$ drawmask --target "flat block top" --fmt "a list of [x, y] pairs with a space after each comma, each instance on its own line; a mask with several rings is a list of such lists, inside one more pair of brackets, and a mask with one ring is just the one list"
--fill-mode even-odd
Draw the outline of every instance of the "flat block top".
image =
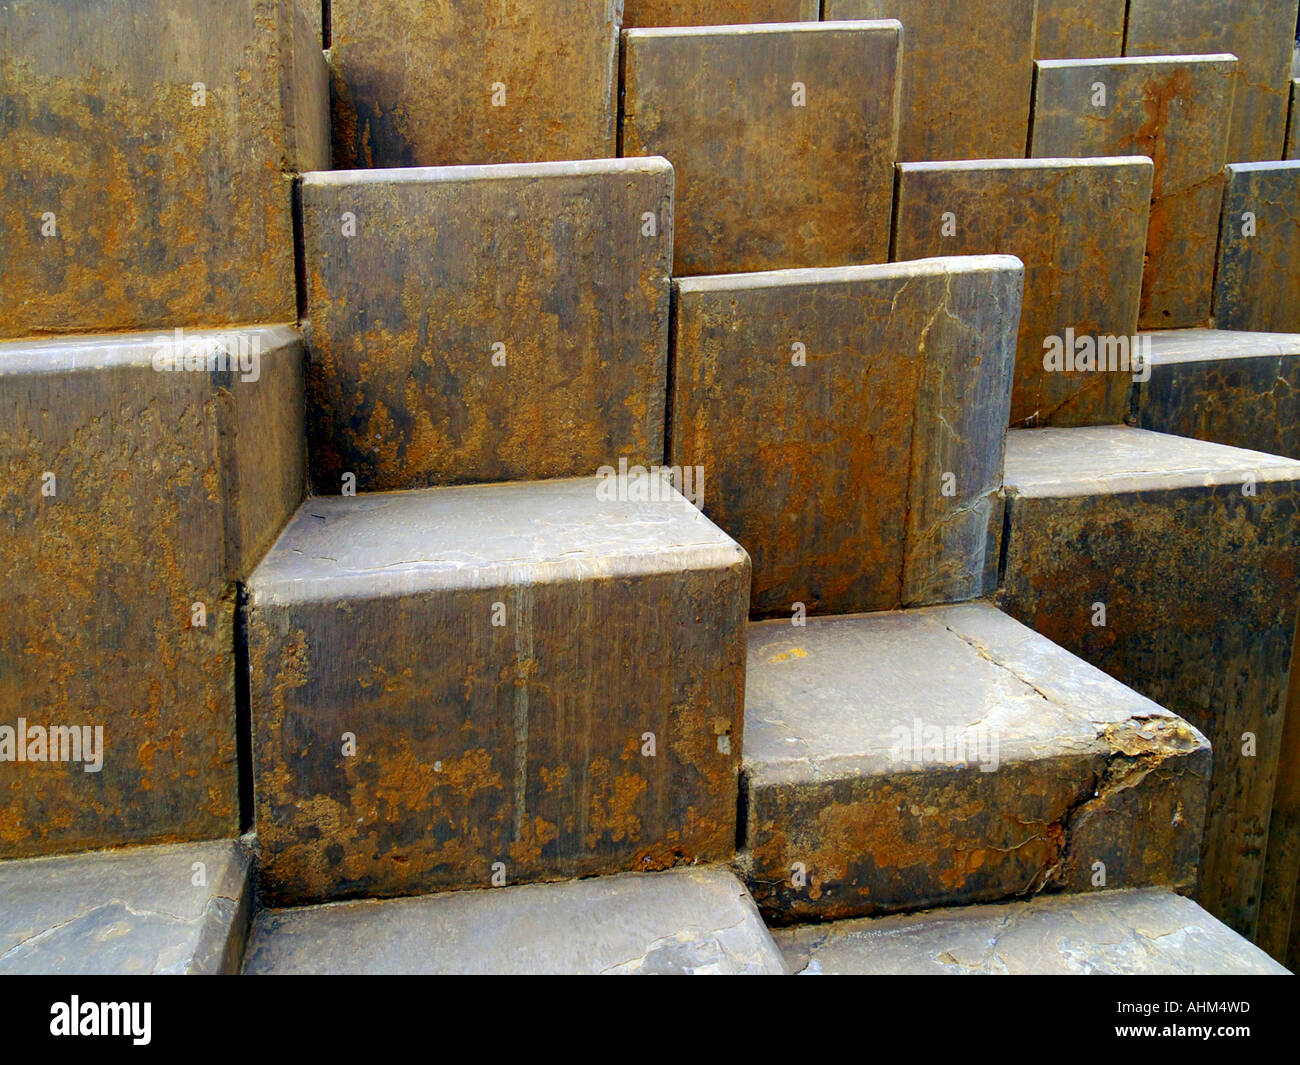
[[968, 256], [937, 257], [896, 263], [820, 268], [802, 268], [730, 274], [720, 274], [674, 279], [674, 288], [681, 294], [688, 294], [837, 284], [965, 274], [992, 273], [1009, 270], [1023, 270], [1023, 262], [1013, 255], [973, 255]]
[[617, 577], [688, 569], [728, 568], [747, 562], [745, 552], [683, 497], [661, 480], [652, 485], [631, 467], [626, 483], [630, 496], [640, 484], [659, 494], [644, 502], [616, 499], [614, 476], [535, 482], [476, 485], [310, 499], [302, 505], [248, 582], [256, 604], [339, 598], [352, 593], [373, 597], [421, 593], [444, 588], [494, 587], [526, 580], [531, 583]]
[[1242, 174], [1265, 174], [1274, 173], [1283, 174], [1300, 172], [1300, 160], [1285, 160], [1281, 161], [1271, 161], [1236, 163], [1230, 163], [1224, 168], [1230, 177]]
[[1007, 435], [1004, 482], [1008, 495], [1027, 497], [1064, 497], [1178, 489], [1187, 487], [1243, 484], [1248, 477], [1258, 482], [1300, 480], [1300, 462], [1239, 448], [1123, 426], [1100, 426], [1075, 428], [1011, 430]]
[[1237, 63], [1238, 57], [1230, 52], [1210, 54], [1135, 56], [1093, 59], [1036, 59], [1036, 65], [1041, 69], [1091, 68], [1114, 69], [1149, 67], [1169, 68], [1188, 65], [1197, 65], [1217, 63]]
[[1040, 170], [1085, 168], [1096, 169], [1112, 167], [1154, 166], [1150, 157], [1140, 155], [1079, 158], [1064, 157], [1052, 158], [1009, 158], [977, 160], [902, 162], [896, 164], [897, 169], [906, 173], [980, 172], [1006, 170]]
[[1153, 366], [1162, 366], [1228, 359], [1288, 356], [1300, 355], [1300, 334], [1201, 329], [1184, 329], [1180, 330], [1163, 330], [1141, 335], [1150, 342], [1150, 361]]
[[904, 29], [899, 19], [810, 21], [783, 23], [758, 23], [715, 26], [649, 27], [624, 29], [622, 34], [628, 41], [709, 37], [740, 37], [764, 34], [822, 33], [851, 31], [855, 33], [875, 31], [898, 33]]
[[149, 367], [160, 350], [180, 356], [192, 351], [204, 352], [222, 347], [232, 353], [242, 350], [255, 350], [264, 353], [302, 341], [294, 327], [285, 326], [256, 326], [243, 329], [184, 329], [114, 334], [70, 335], [39, 339], [25, 339], [0, 343], [0, 374], [58, 373], [126, 366]]
[[567, 178], [630, 173], [655, 174], [673, 170], [667, 159], [656, 156], [627, 158], [552, 162], [521, 163], [319, 171], [305, 172], [301, 177], [304, 186], [317, 187], [368, 185], [390, 185], [414, 183], [446, 183], [476, 181], [533, 180], [552, 178]]

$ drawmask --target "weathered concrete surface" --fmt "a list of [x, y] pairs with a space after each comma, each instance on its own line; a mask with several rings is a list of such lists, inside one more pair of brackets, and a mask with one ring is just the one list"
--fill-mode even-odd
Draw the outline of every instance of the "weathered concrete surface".
[[798, 975], [1287, 975], [1287, 970], [1190, 900], [1166, 891], [1150, 889], [1037, 899], [1004, 905], [958, 908], [869, 920], [849, 921], [779, 930], [774, 937]]
[[1121, 56], [1123, 52], [1127, 0], [1038, 0], [1035, 59], [1100, 58]]
[[1225, 186], [1214, 291], [1215, 324], [1221, 329], [1275, 332], [1300, 332], [1300, 160], [1296, 161], [1231, 165], [1225, 167]]
[[1125, 56], [1161, 56], [1176, 53], [1232, 53], [1239, 59], [1226, 162], [1268, 161], [1281, 158], [1285, 137], [1293, 44], [1297, 26], [1298, 0], [1135, 0], [1130, 0]]
[[0, 862], [0, 974], [83, 975], [208, 974], [239, 973], [248, 928], [251, 893], [249, 852], [234, 839]]
[[[210, 838], [237, 832], [234, 586], [267, 547], [304, 495], [303, 345], [294, 330], [279, 328], [189, 335], [199, 370], [158, 371], [175, 335], [134, 334], [0, 344], [0, 675], [0, 733], [0, 857], [16, 857], [132, 842]], [[237, 370], [209, 368], [198, 357], [221, 342], [236, 350], [242, 338], [249, 354], [260, 344], [258, 381], [242, 380]], [[45, 729], [75, 726], [98, 754], [53, 762]], [[31, 760], [17, 761], [19, 718], [34, 747]], [[63, 755], [78, 755], [69, 738]]]
[[1163, 331], [1142, 335], [1150, 347], [1150, 378], [1136, 387], [1137, 424], [1144, 429], [1300, 459], [1300, 335], [1200, 329]]
[[786, 23], [798, 21], [818, 21], [821, 0], [625, 0], [623, 28], [694, 26], [717, 26], [747, 23]]
[[694, 867], [660, 873], [619, 875], [559, 883], [462, 892], [381, 902], [367, 901], [261, 912], [249, 945], [245, 974], [785, 974], [789, 970], [744, 887], [729, 872], [717, 867]]
[[1021, 266], [1014, 258], [989, 256], [886, 265], [693, 278], [675, 281], [675, 359], [670, 448], [673, 464], [705, 469], [704, 511], [752, 554], [754, 571], [751, 609], [759, 616], [790, 615], [799, 602], [811, 613], [886, 609], [905, 603], [972, 598], [992, 589], [1001, 521], [1000, 472], [1020, 298]]
[[898, 76], [902, 32], [895, 21], [636, 30], [624, 31], [621, 154], [662, 155], [671, 158], [677, 177], [674, 276], [798, 267], [825, 267], [886, 260], [898, 131]]
[[[1035, 41], [1035, 0], [867, 0], [824, 0], [825, 19], [899, 19], [904, 26], [899, 161], [924, 161], [1019, 157], [1024, 155], [1029, 118]], [[973, 47], [971, 42], [988, 42], [997, 59], [991, 62], [988, 48]]]
[[1236, 60], [1227, 54], [1102, 60], [1039, 60], [1036, 81], [1030, 157], [1148, 155], [1155, 166], [1139, 324], [1145, 329], [1192, 327], [1206, 323], [1210, 315], [1212, 280]]
[[450, 0], [432, 5], [424, 0], [332, 0], [331, 80], [336, 168], [403, 167], [535, 162], [601, 158], [615, 155], [619, 0], [549, 0], [543, 12], [533, 0]]
[[[729, 858], [734, 846], [749, 564], [739, 547], [671, 489], [662, 502], [620, 502], [599, 496], [596, 477], [573, 480], [312, 499], [305, 504], [250, 580], [249, 639], [257, 830], [263, 883], [275, 903], [488, 886], [496, 873], [515, 882], [667, 867], [685, 861]], [[355, 737], [355, 755], [345, 754], [346, 732]]]
[[141, 329], [196, 323], [288, 322], [297, 320], [290, 170], [329, 168], [328, 87], [326, 63], [296, 0], [63, 0], [13, 0], [0, 7], [0, 112], [5, 116], [0, 148], [0, 338], [56, 333]]
[[1300, 79], [1294, 79], [1291, 84], [1291, 100], [1286, 152], [1284, 157], [1289, 160], [1300, 159]]
[[1300, 968], [1300, 929], [1297, 925], [1297, 903], [1300, 899], [1300, 760], [1300, 632], [1298, 628], [1293, 650], [1286, 705], [1286, 721], [1282, 736], [1267, 849], [1257, 940], [1261, 948], [1293, 970]]
[[[1013, 254], [1024, 262], [1025, 278], [1010, 419], [1012, 425], [1115, 424], [1123, 419], [1133, 378], [1128, 340], [1136, 334], [1153, 169], [1150, 159], [1128, 157], [1103, 159], [1009, 160], [900, 164], [898, 169], [892, 258], [902, 261], [938, 255]], [[1064, 361], [1068, 328], [1078, 338], [1107, 338], [1125, 338], [1124, 357], [1109, 347], [1102, 364], [1115, 368], [1101, 371], [1095, 358]], [[1045, 365], [1048, 338], [1059, 338], [1062, 362], [1049, 371]]]
[[1216, 755], [1197, 901], [1245, 936], [1254, 936], [1281, 734], [1287, 673], [1296, 618], [1295, 590], [1300, 573], [1300, 462], [1126, 427], [1014, 430], [1007, 439], [1006, 476], [1009, 543], [1004, 544], [1004, 604], [1010, 614], [1193, 723], [1210, 737]]
[[1178, 718], [1036, 635], [984, 602], [962, 606], [810, 620], [805, 628], [775, 621], [750, 626], [742, 798], [744, 845], [739, 860], [759, 906], [773, 922], [854, 916], [1036, 894], [1044, 890], [1091, 890], [1097, 862], [1104, 862], [1107, 887], [1193, 884], [1211, 756], [1206, 739]]
[[423, 487], [436, 484], [586, 475], [625, 456], [633, 465], [662, 459], [672, 250], [673, 170], [662, 158], [567, 163], [308, 174], [302, 184], [308, 315], [313, 326], [310, 395], [313, 485], [321, 493], [339, 493], [344, 473], [355, 473], [357, 491]]

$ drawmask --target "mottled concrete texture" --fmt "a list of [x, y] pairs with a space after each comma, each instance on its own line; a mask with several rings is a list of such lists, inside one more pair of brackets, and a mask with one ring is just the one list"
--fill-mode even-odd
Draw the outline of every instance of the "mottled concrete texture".
[[239, 972], [250, 917], [250, 853], [238, 842], [227, 840], [0, 862], [0, 974], [81, 975], [230, 974]]
[[620, 0], [550, 0], [540, 7], [535, 0], [444, 0], [432, 4], [425, 0], [332, 0], [331, 77], [335, 167], [407, 167], [589, 159], [615, 156], [616, 77]]
[[[778, 930], [774, 937], [798, 975], [1287, 975], [1286, 969], [1188, 899], [1159, 889], [1049, 898], [997, 906], [983, 906]], [[1146, 1019], [1161, 1028], [1166, 1022], [1157, 1015]]]
[[1130, 0], [1125, 55], [1134, 56], [1210, 53], [1232, 53], [1239, 59], [1226, 162], [1268, 161], [1280, 158], [1284, 147], [1293, 44], [1297, 26], [1299, 0]]
[[[0, 858], [133, 842], [211, 838], [237, 832], [234, 590], [304, 496], [303, 345], [294, 330], [279, 328], [189, 335], [197, 368], [164, 372], [154, 368], [173, 353], [171, 332], [0, 344], [0, 604], [0, 727], [9, 728], [10, 751], [0, 735]], [[89, 773], [84, 746], [78, 760], [51, 760], [45, 729], [73, 726], [103, 756], [101, 769]], [[242, 343], [249, 354], [260, 346], [257, 382], [197, 360], [200, 354]], [[42, 754], [17, 761], [19, 720]], [[77, 755], [70, 738], [60, 754]]]
[[567, 974], [785, 974], [789, 970], [742, 884], [721, 868], [695, 867], [661, 873], [621, 875], [552, 884], [472, 891], [397, 900], [344, 903], [260, 913], [254, 928], [244, 971], [248, 974]]
[[1082, 157], [1142, 154], [1154, 160], [1154, 183], [1146, 248], [1147, 260], [1138, 322], [1145, 329], [1194, 327], [1209, 320], [1214, 262], [1236, 60], [1227, 54], [1139, 59], [1085, 60], [1042, 60], [1038, 61], [1030, 157]]
[[1150, 378], [1135, 389], [1137, 424], [1144, 429], [1300, 459], [1300, 335], [1226, 331], [1202, 329], [1163, 331], [1144, 335], [1143, 341], [1150, 344]]
[[[1103, 159], [1011, 160], [899, 164], [892, 258], [903, 261], [937, 255], [1010, 254], [1024, 261], [1025, 279], [1010, 417], [1011, 425], [1076, 425], [1117, 423], [1123, 419], [1133, 377], [1130, 346], [1137, 327], [1153, 169], [1150, 159], [1131, 157]], [[1098, 338], [1124, 338], [1122, 356], [1117, 347], [1085, 361], [1071, 348], [1066, 363], [1067, 330], [1073, 330], [1075, 342], [1088, 337], [1099, 351]], [[1047, 370], [1048, 338], [1058, 338], [1062, 360]]]
[[11, 0], [0, 7], [0, 231], [0, 337], [155, 328], [160, 325], [289, 322], [297, 319], [290, 171], [329, 167], [328, 74], [318, 43], [296, 0], [60, 0]]
[[586, 475], [625, 456], [632, 464], [658, 462], [663, 452], [673, 218], [673, 170], [663, 158], [502, 166], [341, 172], [304, 175], [302, 190], [308, 313], [312, 326], [310, 397], [313, 484], [322, 493], [339, 493], [344, 473], [355, 473], [357, 491], [423, 487], [439, 484]]
[[1127, 427], [1015, 430], [1007, 438], [1006, 477], [1009, 540], [1004, 546], [1004, 606], [1010, 614], [1191, 722], [1208, 735], [1214, 746], [1214, 770], [1197, 901], [1241, 933], [1253, 938], [1284, 715], [1284, 701], [1296, 616], [1295, 590], [1300, 573], [1300, 462]]
[[1121, 56], [1123, 51], [1127, 0], [1038, 0], [1036, 48], [1035, 57], [1041, 59], [1100, 58]]
[[624, 28], [692, 26], [718, 26], [748, 23], [786, 23], [798, 21], [818, 21], [821, 0], [624, 0], [625, 8], [623, 22]]
[[1022, 282], [1021, 264], [1008, 256], [939, 259], [891, 265], [706, 277], [676, 281], [674, 386], [670, 448], [673, 464], [705, 469], [704, 511], [751, 553], [754, 569], [752, 609], [759, 616], [789, 615], [799, 603], [809, 612], [847, 612], [976, 597], [992, 589], [1001, 521], [1000, 473]]
[[1193, 884], [1211, 755], [1206, 739], [1187, 724], [984, 603], [808, 621], [806, 628], [775, 621], [750, 626], [742, 809], [747, 811], [740, 860], [758, 904], [774, 922], [870, 915], [930, 906], [988, 901], [1052, 890], [1089, 891], [1098, 861], [1105, 864], [1106, 887]]
[[1292, 969], [1300, 969], [1300, 928], [1296, 904], [1300, 901], [1300, 746], [1300, 629], [1296, 635], [1287, 695], [1286, 722], [1282, 738], [1269, 834], [1257, 940], [1260, 947]]
[[[899, 19], [904, 26], [899, 161], [926, 161], [1016, 157], [1024, 155], [1029, 117], [1035, 41], [1035, 0], [834, 0], [824, 0], [825, 19]], [[988, 48], [972, 46], [974, 42], [988, 42]]]
[[674, 276], [797, 267], [824, 267], [887, 260], [894, 160], [897, 149], [901, 31], [894, 21], [624, 31], [621, 151], [625, 156], [662, 155], [670, 158], [678, 176]]
[[1291, 82], [1291, 96], [1290, 115], [1288, 127], [1287, 146], [1285, 158], [1289, 160], [1300, 159], [1300, 78]]
[[[670, 489], [662, 502], [619, 502], [603, 496], [596, 477], [573, 480], [311, 499], [305, 504], [250, 580], [249, 634], [256, 810], [263, 884], [277, 903], [489, 885], [497, 874], [511, 882], [662, 868], [684, 861], [729, 858], [734, 844], [749, 564], [743, 550]], [[355, 755], [345, 754], [346, 733], [355, 737]]]
[[1296, 161], [1231, 165], [1227, 166], [1214, 295], [1215, 324], [1221, 329], [1275, 332], [1300, 332], [1300, 160]]

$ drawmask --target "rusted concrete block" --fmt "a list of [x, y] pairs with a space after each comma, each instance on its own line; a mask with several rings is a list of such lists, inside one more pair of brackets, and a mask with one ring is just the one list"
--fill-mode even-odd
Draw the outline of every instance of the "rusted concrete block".
[[357, 490], [410, 488], [449, 483], [588, 475], [624, 456], [634, 465], [662, 459], [672, 253], [673, 171], [663, 158], [564, 163], [308, 174], [302, 188], [308, 314], [312, 325], [311, 401], [312, 478], [317, 491], [337, 494], [352, 473]]
[[670, 446], [673, 464], [705, 471], [704, 511], [752, 554], [754, 575], [751, 609], [761, 617], [800, 611], [838, 613], [975, 597], [992, 589], [1000, 519], [1001, 452], [1009, 399], [1022, 274], [1018, 260], [992, 255], [887, 265], [694, 278], [675, 281], [675, 361]]
[[1123, 420], [1135, 369], [1132, 350], [1137, 324], [1153, 169], [1150, 159], [1130, 157], [1101, 159], [1006, 160], [899, 164], [892, 258], [906, 260], [936, 255], [1001, 253], [1018, 256], [1026, 266], [1010, 424], [1069, 425], [1115, 423]]
[[1292, 653], [1292, 662], [1286, 699], [1286, 723], [1283, 731], [1269, 832], [1257, 938], [1260, 947], [1293, 970], [1300, 967], [1300, 928], [1296, 925], [1297, 903], [1300, 899], [1300, 633], [1298, 629]]
[[633, 30], [624, 32], [621, 153], [628, 156], [661, 154], [670, 158], [678, 175], [674, 276], [795, 267], [825, 267], [886, 260], [898, 129], [898, 75], [902, 34], [896, 21]]
[[249, 947], [245, 974], [570, 974], [784, 974], [789, 971], [747, 892], [731, 873], [713, 866], [656, 872], [382, 901], [367, 901], [266, 911], [259, 915]]
[[1102, 873], [1107, 888], [1194, 883], [1211, 756], [1206, 738], [1177, 717], [1051, 644], [984, 602], [959, 606], [809, 620], [804, 628], [777, 621], [750, 625], [742, 786], [743, 846], [738, 861], [761, 909], [774, 923], [865, 915], [1031, 895], [1044, 890], [1092, 891]]
[[1228, 165], [1225, 169], [1225, 184], [1214, 294], [1215, 323], [1220, 329], [1277, 332], [1300, 332], [1300, 161]]
[[1206, 323], [1210, 314], [1213, 269], [1236, 60], [1229, 54], [1100, 60], [1038, 60], [1030, 156], [1042, 158], [1145, 154], [1155, 165], [1139, 323], [1145, 329], [1192, 327]]
[[1238, 931], [1253, 939], [1284, 713], [1283, 706], [1296, 617], [1296, 590], [1300, 569], [1300, 461], [1125, 427], [1016, 430], [1007, 435], [1006, 476], [1009, 542], [1004, 545], [1004, 602], [1008, 613], [1183, 717], [1209, 736], [1214, 746], [1214, 770], [1197, 901]]
[[1125, 56], [1161, 56], [1176, 53], [1232, 53], [1239, 58], [1228, 146], [1227, 162], [1269, 161], [1281, 158], [1284, 145], [1293, 44], [1297, 27], [1299, 0], [1177, 0], [1130, 0]]
[[155, 328], [162, 326], [297, 320], [290, 171], [329, 167], [327, 65], [297, 0], [67, 0], [54, 5], [36, 0], [13, 0], [0, 7], [0, 111], [5, 117], [0, 146], [0, 337]]
[[1291, 82], [1291, 102], [1285, 158], [1289, 160], [1300, 159], [1300, 78]]
[[[233, 580], [244, 577], [303, 497], [303, 347], [295, 331], [280, 328], [175, 337], [144, 334], [0, 344], [0, 674], [0, 857], [16, 857], [132, 842], [206, 838], [238, 832]], [[237, 352], [243, 342], [247, 370], [206, 360], [220, 343]]]
[[0, 862], [0, 970], [0, 974], [59, 975], [238, 974], [249, 925], [251, 901], [250, 852], [234, 839], [167, 846], [137, 847], [78, 855]]
[[1035, 58], [1046, 59], [1118, 57], [1123, 53], [1127, 0], [1038, 0]]
[[615, 127], [620, 0], [552, 0], [541, 6], [534, 0], [446, 0], [432, 5], [425, 0], [332, 0], [331, 61], [335, 167], [355, 168], [514, 163], [601, 158], [616, 155]]
[[1143, 345], [1149, 345], [1150, 377], [1135, 389], [1137, 424], [1144, 429], [1300, 459], [1300, 335], [1203, 330], [1167, 330], [1143, 335]]
[[[904, 28], [901, 99], [902, 118], [897, 159], [904, 162], [1023, 156], [1027, 139], [1035, 41], [1035, 0], [873, 0], [824, 0], [825, 19], [899, 19]], [[996, 61], [991, 61], [988, 50], [972, 46], [972, 41], [986, 41], [996, 48]]]
[[625, 0], [623, 28], [694, 26], [717, 26], [747, 23], [788, 23], [798, 21], [815, 21], [819, 19], [820, 0]]
[[250, 580], [249, 639], [257, 827], [264, 887], [277, 904], [663, 868], [679, 862], [729, 858], [734, 845], [749, 564], [743, 551], [670, 487], [648, 502], [635, 502], [649, 477], [608, 477], [313, 499], [304, 505]]

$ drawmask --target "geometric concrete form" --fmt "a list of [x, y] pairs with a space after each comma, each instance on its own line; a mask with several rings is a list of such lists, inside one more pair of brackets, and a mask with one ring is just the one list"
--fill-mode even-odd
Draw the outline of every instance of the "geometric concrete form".
[[[684, 861], [727, 859], [734, 846], [749, 564], [743, 551], [670, 487], [650, 502], [618, 501], [614, 477], [315, 498], [304, 505], [250, 580], [248, 621], [256, 817], [262, 884], [274, 905], [665, 868]], [[633, 498], [646, 481], [628, 477], [625, 495]]]
[[[1036, 899], [1003, 905], [948, 909], [872, 920], [849, 921], [779, 930], [774, 937], [798, 975], [1254, 975], [1289, 975], [1286, 969], [1188, 899], [1166, 891], [1149, 889]], [[1164, 1027], [1169, 1022], [1137, 1013], [1133, 1018]]]
[[551, 0], [542, 11], [533, 0], [444, 0], [433, 5], [424, 0], [332, 0], [331, 78], [335, 164], [337, 168], [409, 167], [515, 163], [601, 158], [615, 155], [618, 31], [622, 5], [618, 0]]
[[1215, 249], [1236, 59], [1228, 54], [1134, 59], [1038, 61], [1030, 157], [1149, 156], [1155, 165], [1139, 323], [1144, 330], [1201, 326], [1209, 319]]
[[[928, 161], [1019, 157], [1024, 155], [1029, 118], [1035, 41], [1035, 0], [859, 0], [824, 0], [825, 19], [898, 19], [903, 23], [902, 98], [898, 161]], [[997, 57], [994, 62], [983, 48], [971, 47], [974, 41], [989, 42]]]
[[801, 606], [809, 613], [841, 613], [973, 598], [993, 590], [1001, 521], [1001, 467], [1022, 277], [1020, 261], [1007, 256], [959, 257], [884, 265], [690, 278], [674, 281], [674, 385], [670, 447], [672, 465], [705, 470], [704, 512], [752, 555], [754, 578], [751, 607], [754, 616], [789, 616]]
[[878, 262], [886, 261], [898, 127], [898, 75], [902, 32], [896, 21], [633, 30], [624, 32], [621, 155], [670, 157], [676, 174], [675, 276]]
[[1137, 424], [1141, 428], [1300, 460], [1300, 335], [1200, 329], [1163, 331], [1142, 335], [1150, 350], [1150, 377], [1136, 387]]
[[238, 0], [220, 5], [200, 0], [65, 0], [56, 4], [18, 0], [0, 5], [0, 114], [5, 115], [0, 151], [0, 337], [296, 320], [291, 170], [329, 168], [328, 77], [319, 42], [295, 0]]
[[1210, 912], [1253, 939], [1280, 745], [1300, 579], [1300, 461], [1121, 426], [1013, 431], [1008, 434], [1006, 465], [1007, 517], [1002, 604], [1009, 614], [1184, 718], [1210, 737], [1214, 751], [1214, 770], [1197, 899]]
[[672, 245], [673, 170], [663, 158], [306, 174], [302, 186], [307, 312], [312, 325], [309, 394], [312, 481], [316, 492], [346, 492], [349, 472], [358, 491], [416, 488], [439, 484], [589, 475], [624, 456], [632, 463], [657, 463], [662, 456]]
[[237, 833], [234, 581], [247, 575], [304, 496], [303, 343], [294, 329], [278, 327], [202, 334], [128, 334], [0, 344], [0, 713], [0, 857], [19, 857], [130, 843], [212, 838]]
[[623, 28], [686, 26], [718, 26], [748, 23], [783, 23], [818, 20], [820, 0], [625, 0]]
[[1098, 58], [1120, 56], [1123, 52], [1127, 0], [1038, 0], [1037, 28], [1035, 59]]
[[1291, 100], [1287, 139], [1287, 145], [1284, 158], [1290, 160], [1300, 159], [1300, 78], [1291, 82]]
[[789, 971], [744, 887], [725, 868], [697, 867], [657, 873], [626, 874], [543, 885], [530, 885], [382, 901], [365, 901], [260, 912], [249, 941], [244, 972], [252, 975], [525, 974], [785, 974]]
[[990, 901], [1051, 891], [1093, 891], [1103, 865], [1106, 888], [1193, 884], [1210, 768], [1209, 742], [1186, 723], [982, 602], [958, 606], [809, 620], [805, 628], [774, 621], [750, 626], [742, 797], [744, 845], [739, 858], [760, 909], [775, 922], [881, 914], [935, 906]]
[[1286, 129], [1292, 51], [1300, 0], [1130, 0], [1124, 56], [1163, 56], [1173, 54], [1232, 53], [1240, 59], [1227, 150], [1227, 162], [1238, 163], [1281, 159]]
[[1227, 166], [1214, 295], [1215, 324], [1219, 329], [1300, 333], [1300, 160], [1286, 162], [1231, 164]]
[[1259, 947], [1294, 969], [1300, 964], [1300, 926], [1296, 924], [1297, 902], [1300, 897], [1300, 630], [1297, 630], [1287, 696], [1286, 723], [1283, 734], [1271, 817], [1257, 939]]
[[235, 840], [141, 847], [68, 856], [0, 862], [0, 975], [81, 975], [238, 974], [248, 928], [251, 892], [249, 851]]
[[[1105, 159], [1011, 160], [899, 164], [892, 258], [905, 261], [937, 255], [1010, 253], [1025, 263], [1025, 282], [1010, 420], [1012, 425], [1114, 424], [1123, 420], [1133, 377], [1132, 338], [1136, 332], [1153, 171], [1150, 159], [1133, 157]], [[1057, 338], [1059, 358], [1048, 370], [1051, 338]], [[1086, 338], [1097, 354], [1084, 359], [1077, 349]]]

